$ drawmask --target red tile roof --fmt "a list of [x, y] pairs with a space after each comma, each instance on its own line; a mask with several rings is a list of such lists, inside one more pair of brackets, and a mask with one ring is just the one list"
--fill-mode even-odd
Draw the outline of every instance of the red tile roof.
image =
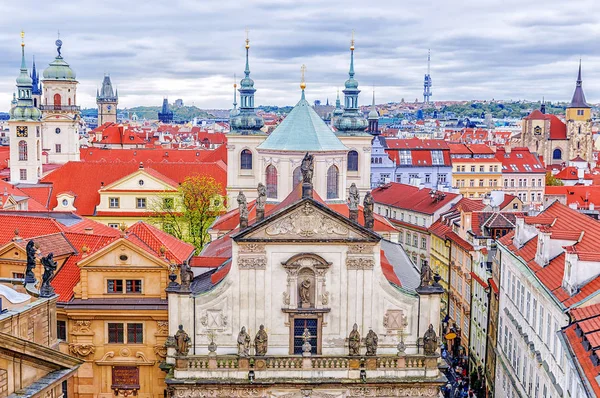
[[567, 138], [566, 124], [555, 115], [549, 114], [544, 114], [539, 110], [536, 109], [523, 119], [528, 120], [548, 120], [550, 123], [550, 129], [549, 140], [566, 140]]
[[503, 168], [502, 173], [532, 173], [545, 174], [546, 172], [545, 167], [536, 154], [530, 152], [529, 148], [523, 147], [518, 147], [512, 148], [510, 152], [506, 152], [504, 147], [498, 147], [496, 153], [496, 159], [502, 162]]
[[127, 229], [127, 240], [135, 237], [145, 244], [145, 248], [149, 248], [155, 256], [162, 257], [161, 248], [165, 249], [165, 256], [167, 260], [173, 260], [179, 265], [191, 257], [195, 250], [194, 246], [188, 243], [184, 242], [161, 230], [149, 224], [139, 221]]
[[17, 231], [20, 238], [25, 239], [43, 235], [47, 235], [62, 232], [63, 228], [58, 222], [53, 219], [49, 218], [18, 215], [10, 215], [0, 214], [0, 225], [3, 225], [0, 229], [0, 245], [7, 243], [15, 238]]
[[[165, 149], [161, 148], [141, 149], [107, 149], [90, 147], [90, 148], [81, 149], [81, 160], [88, 162], [131, 162], [138, 164], [141, 162], [148, 166], [150, 163], [171, 162], [169, 163], [180, 162], [186, 163], [201, 162], [211, 162], [219, 160], [226, 162], [226, 146], [222, 146], [214, 150], [198, 149]], [[221, 156], [224, 151], [225, 156]], [[219, 155], [216, 156], [218, 150]]]
[[[61, 232], [62, 233], [53, 233], [53, 234], [37, 236], [32, 238], [39, 250], [41, 256], [45, 256], [52, 252], [55, 257], [58, 257], [73, 254], [77, 251], [70, 243], [65, 236], [65, 234]], [[21, 240], [15, 243], [25, 249], [27, 244], [31, 239]]]
[[453, 193], [443, 193], [445, 196], [440, 200], [433, 200], [430, 194], [431, 189], [423, 189], [410, 185], [392, 182], [372, 190], [372, 194], [375, 202], [393, 207], [431, 215], [445, 206], [456, 200], [460, 195]]
[[486, 288], [488, 288], [488, 284], [478, 276], [475, 272], [471, 272], [471, 277], [477, 282], [485, 289]]
[[[597, 243], [600, 238], [600, 222], [578, 212], [558, 202], [554, 202], [536, 217], [524, 217], [527, 224], [543, 225], [544, 232], [550, 232], [552, 238], [559, 239], [579, 240], [567, 249], [572, 252], [580, 253], [585, 257], [589, 253], [595, 260], [597, 251]], [[579, 288], [578, 292], [571, 296], [562, 288], [562, 283], [565, 264], [565, 256], [564, 252], [550, 261], [548, 265], [542, 267], [535, 260], [538, 239], [535, 237], [526, 242], [522, 247], [518, 248], [513, 244], [514, 232], [511, 232], [498, 241], [523, 260], [540, 281], [567, 308], [581, 301], [600, 290], [600, 276], [596, 276]]]
[[382, 249], [380, 252], [380, 260], [382, 271], [387, 280], [397, 286], [401, 287], [402, 285], [400, 280], [395, 272], [393, 267], [385, 255], [384, 251]]
[[101, 140], [96, 143], [100, 145], [106, 144], [113, 145], [143, 145], [147, 142], [139, 137], [136, 131], [127, 126], [111, 123], [104, 123], [103, 125], [99, 126], [90, 133], [90, 135], [94, 135], [101, 131]]
[[[399, 139], [387, 138], [386, 143], [387, 147], [386, 152], [390, 158], [396, 162], [399, 166], [401, 165], [400, 160], [399, 151], [405, 149], [411, 151], [412, 166], [418, 167], [429, 166], [433, 166], [432, 153], [435, 150], [442, 151], [443, 163], [438, 166], [450, 167], [451, 165], [450, 154], [448, 146], [444, 140], [423, 140], [418, 138], [404, 139]], [[402, 166], [411, 166], [402, 164]]]
[[[77, 214], [84, 215], [94, 215], [95, 209], [99, 202], [100, 198], [98, 191], [102, 185], [106, 186], [139, 170], [139, 164], [134, 162], [124, 163], [114, 162], [110, 163], [102, 162], [69, 162], [41, 179], [41, 182], [50, 184], [54, 187], [50, 204], [51, 209], [57, 206], [56, 192], [73, 191], [76, 196], [74, 204]], [[158, 163], [145, 167], [146, 172], [151, 169], [165, 176], [171, 181], [182, 182], [185, 178], [196, 174], [213, 176], [221, 185], [223, 194], [225, 194], [226, 178], [226, 166], [223, 162], [209, 163], [197, 163]]]

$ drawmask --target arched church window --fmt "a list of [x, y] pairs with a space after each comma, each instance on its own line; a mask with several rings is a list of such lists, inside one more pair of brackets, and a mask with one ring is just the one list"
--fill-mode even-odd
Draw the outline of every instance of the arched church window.
[[60, 108], [61, 106], [61, 97], [59, 93], [55, 94], [53, 98], [54, 98], [54, 107]]
[[27, 142], [23, 140], [22, 140], [18, 142], [19, 160], [22, 161], [27, 161], [28, 159], [28, 153]]
[[347, 159], [348, 163], [347, 170], [350, 171], [358, 171], [358, 152], [353, 150], [348, 152]]
[[339, 197], [339, 173], [338, 169], [334, 164], [327, 170], [327, 199], [335, 199]]
[[267, 198], [271, 198], [276, 199], [277, 197], [277, 170], [274, 165], [269, 165], [266, 169], [266, 180]]
[[71, 106], [71, 98], [68, 98], [68, 105]]
[[295, 188], [298, 184], [302, 182], [302, 177], [301, 170], [300, 166], [299, 166], [295, 168], [293, 172], [293, 187]]
[[251, 170], [252, 168], [252, 153], [249, 149], [245, 149], [241, 151], [240, 158], [241, 169], [244, 170]]
[[562, 159], [562, 151], [558, 148], [553, 151], [553, 160], [558, 160]]

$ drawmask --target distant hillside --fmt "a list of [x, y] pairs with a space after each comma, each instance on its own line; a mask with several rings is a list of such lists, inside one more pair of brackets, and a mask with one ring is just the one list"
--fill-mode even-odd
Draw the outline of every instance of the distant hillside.
[[[190, 121], [194, 118], [213, 118], [214, 116], [194, 106], [184, 106], [179, 108], [171, 107], [174, 112], [174, 122], [185, 122]], [[149, 107], [139, 106], [140, 107], [128, 108], [127, 111], [131, 114], [136, 113], [139, 119], [144, 119], [154, 120], [158, 119], [158, 113], [162, 108], [158, 106]]]
[[[481, 102], [472, 101], [465, 104], [456, 104], [443, 106], [438, 112], [454, 114], [457, 118], [483, 118], [486, 113], [491, 113], [493, 118], [515, 118], [519, 119], [528, 115], [533, 109], [540, 109], [541, 103], [524, 101], [514, 102], [497, 102], [493, 101]], [[551, 114], [564, 114], [567, 103], [546, 103], [546, 113]], [[433, 108], [426, 108], [422, 110], [426, 114], [433, 113]]]

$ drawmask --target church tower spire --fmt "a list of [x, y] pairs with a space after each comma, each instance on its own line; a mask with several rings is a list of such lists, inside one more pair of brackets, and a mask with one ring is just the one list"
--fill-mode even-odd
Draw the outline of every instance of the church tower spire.
[[349, 78], [345, 81], [344, 98], [344, 111], [342, 116], [335, 121], [335, 126], [338, 130], [338, 134], [355, 135], [360, 135], [365, 134], [365, 130], [367, 127], [367, 122], [364, 118], [364, 116], [360, 111], [358, 104], [358, 96], [360, 92], [358, 88], [358, 81], [354, 79], [355, 74], [354, 67], [354, 51], [355, 47], [354, 32], [352, 32], [352, 36], [350, 48], [350, 59]]
[[368, 116], [368, 122], [369, 126], [368, 128], [368, 132], [373, 135], [379, 135], [378, 125], [379, 115], [376, 108], [375, 101], [375, 90], [373, 90], [373, 97], [371, 109]]
[[240, 86], [239, 90], [240, 96], [240, 103], [239, 112], [230, 121], [231, 129], [231, 133], [244, 135], [257, 134], [262, 134], [261, 128], [264, 126], [264, 120], [256, 114], [254, 106], [254, 95], [256, 91], [254, 87], [254, 81], [250, 78], [249, 55], [250, 41], [248, 35], [248, 31], [246, 31], [245, 49], [246, 51], [246, 62], [244, 72], [245, 76], [240, 82]]
[[237, 108], [237, 83], [236, 76], [234, 73], [233, 96], [233, 107], [230, 113], [230, 118], [234, 117], [235, 116], [239, 113], [239, 110]]
[[566, 110], [567, 137], [568, 139], [568, 160], [576, 158], [578, 156], [589, 162], [593, 162], [593, 146], [592, 133], [591, 108], [586, 101], [582, 86], [582, 68], [580, 59], [579, 63], [578, 74], [575, 90], [571, 102]]
[[432, 85], [432, 81], [430, 73], [430, 50], [428, 50], [427, 65], [427, 72], [424, 77], [424, 90], [423, 94], [425, 103], [429, 103], [432, 95], [431, 89]]

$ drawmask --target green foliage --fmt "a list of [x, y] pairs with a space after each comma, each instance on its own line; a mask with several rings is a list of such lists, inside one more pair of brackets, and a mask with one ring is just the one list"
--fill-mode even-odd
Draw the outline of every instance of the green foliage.
[[[464, 103], [454, 104], [446, 106], [441, 109], [442, 113], [450, 112], [454, 113], [458, 118], [480, 118], [482, 113], [491, 113], [493, 118], [515, 118], [520, 119], [527, 115], [532, 111], [541, 107], [541, 102], [527, 102], [523, 101], [513, 102], [505, 102], [501, 103], [493, 101], [479, 102], [468, 101]], [[553, 103], [555, 104], [546, 103], [546, 113], [553, 114], [564, 114], [566, 108], [566, 104], [560, 103]], [[428, 114], [430, 110], [423, 110]]]
[[190, 243], [196, 247], [198, 253], [210, 239], [208, 229], [216, 217], [224, 208], [224, 201], [220, 194], [222, 187], [214, 178], [209, 176], [194, 175], [186, 177], [180, 185], [177, 193], [163, 193], [149, 204], [152, 211], [151, 222], [163, 230], [179, 239]]
[[564, 184], [562, 181], [554, 176], [549, 172], [547, 172], [546, 175], [546, 183], [545, 181], [546, 186], [563, 186]]
[[[186, 122], [190, 121], [196, 117], [201, 118], [210, 118], [214, 116], [194, 106], [184, 106], [180, 108], [172, 106], [170, 108], [174, 113], [174, 122]], [[139, 107], [129, 108], [127, 110], [132, 116], [135, 112], [139, 119], [156, 120], [158, 119], [158, 114], [162, 108], [161, 106], [154, 106], [150, 107], [146, 106], [137, 106]]]

